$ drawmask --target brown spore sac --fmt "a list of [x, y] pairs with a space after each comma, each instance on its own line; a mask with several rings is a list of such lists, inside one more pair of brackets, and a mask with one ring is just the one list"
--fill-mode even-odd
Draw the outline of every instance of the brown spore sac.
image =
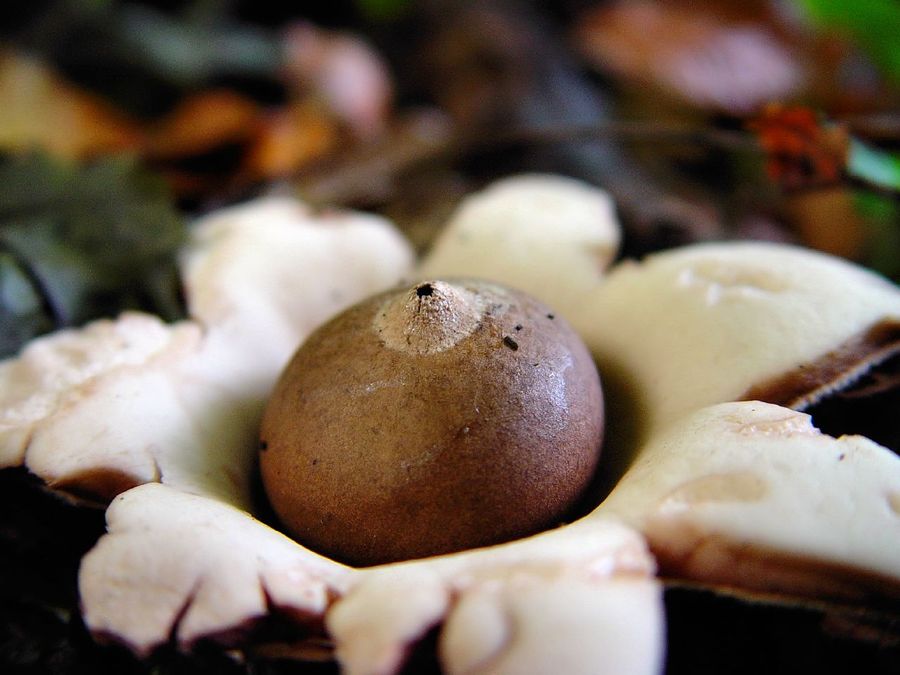
[[307, 339], [284, 371], [265, 411], [261, 435], [269, 448], [260, 454], [261, 475], [271, 504], [287, 531], [309, 548], [350, 564], [369, 565], [446, 553], [517, 539], [560, 524], [589, 484], [598, 461], [603, 429], [603, 399], [598, 375], [587, 349], [564, 320], [546, 321], [549, 309], [527, 295], [485, 282], [436, 280], [369, 298], [330, 321]]

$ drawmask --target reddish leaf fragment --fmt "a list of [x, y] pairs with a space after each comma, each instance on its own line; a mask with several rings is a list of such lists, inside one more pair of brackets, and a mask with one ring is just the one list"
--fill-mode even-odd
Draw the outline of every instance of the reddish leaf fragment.
[[767, 157], [767, 170], [771, 178], [787, 190], [835, 185], [840, 182], [843, 177], [847, 161], [849, 138], [845, 129], [839, 125], [825, 123], [816, 112], [806, 107], [769, 104], [760, 115], [748, 123], [748, 128], [756, 133]]

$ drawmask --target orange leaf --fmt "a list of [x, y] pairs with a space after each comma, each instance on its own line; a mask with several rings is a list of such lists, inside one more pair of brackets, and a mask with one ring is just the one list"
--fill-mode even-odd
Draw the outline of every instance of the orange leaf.
[[126, 115], [105, 101], [66, 82], [41, 62], [13, 52], [0, 52], [0, 148], [18, 150], [38, 147], [60, 157], [71, 159], [90, 157], [120, 151], [137, 149], [142, 143], [142, 133], [137, 124]]
[[273, 111], [262, 120], [257, 137], [245, 160], [244, 171], [255, 179], [273, 178], [287, 175], [333, 150], [339, 140], [336, 122], [311, 102], [297, 101], [286, 107]]
[[846, 131], [841, 127], [833, 124], [825, 125], [812, 109], [800, 106], [786, 106], [779, 104], [769, 104], [756, 119], [748, 123], [748, 127], [757, 133], [760, 143], [767, 154], [767, 170], [771, 178], [786, 189], [796, 189], [837, 184], [842, 178], [846, 164], [849, 139]]
[[223, 90], [196, 93], [183, 101], [161, 121], [148, 141], [148, 153], [155, 158], [170, 159], [202, 154], [228, 144], [242, 144], [249, 141], [256, 133], [261, 112], [257, 104], [234, 92]]

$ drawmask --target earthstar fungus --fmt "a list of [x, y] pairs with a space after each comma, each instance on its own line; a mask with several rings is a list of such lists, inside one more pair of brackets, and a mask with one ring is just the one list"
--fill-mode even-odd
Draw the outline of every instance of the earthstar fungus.
[[[315, 214], [298, 202], [274, 197], [213, 214], [198, 227], [183, 263], [191, 319], [174, 325], [134, 313], [35, 341], [19, 357], [0, 364], [4, 413], [0, 421], [0, 465], [25, 465], [52, 485], [98, 501], [114, 498], [107, 512], [108, 532], [84, 559], [79, 583], [86, 626], [144, 655], [171, 640], [183, 650], [206, 638], [245, 648], [249, 628], [274, 614], [289, 618], [302, 636], [331, 639], [338, 664], [350, 675], [387, 674], [401, 669], [412, 646], [431, 631], [437, 633], [438, 657], [446, 673], [568, 672], [655, 674], [662, 671], [666, 639], [658, 566], [667, 577], [781, 599], [863, 605], [868, 599], [896, 598], [900, 579], [900, 458], [864, 437], [830, 438], [790, 406], [808, 405], [895, 356], [900, 293], [892, 284], [845, 262], [791, 247], [770, 244], [705, 244], [619, 264], [604, 278], [590, 238], [568, 237], [595, 216], [572, 226], [566, 214], [603, 214], [605, 197], [583, 185], [574, 190], [588, 200], [557, 211], [560, 227], [513, 227], [502, 234], [530, 241], [498, 264], [496, 282], [527, 281], [534, 264], [544, 270], [574, 270], [555, 284], [541, 284], [544, 302], [567, 316], [598, 359], [613, 413], [606, 414], [613, 437], [624, 423], [635, 425], [630, 447], [606, 443], [603, 459], [627, 458], [609, 496], [589, 514], [563, 527], [486, 548], [355, 569], [310, 551], [250, 515], [249, 474], [262, 407], [277, 374], [304, 337], [354, 301], [411, 278], [423, 280], [398, 296], [381, 296], [377, 306], [387, 318], [441, 296], [427, 258], [420, 272], [405, 241], [385, 222], [370, 216]], [[425, 339], [418, 329], [440, 302], [409, 324], [409, 331], [379, 322], [375, 311], [363, 324], [399, 355], [440, 359], [446, 345], [471, 339], [481, 324], [462, 311], [445, 324], [439, 340]], [[489, 346], [509, 362], [529, 356], [528, 322], [496, 323]], [[431, 261], [442, 276], [472, 277], [479, 259], [441, 253], [438, 245]], [[475, 218], [464, 228], [447, 230], [487, 241], [502, 228], [503, 206], [481, 231]], [[520, 195], [543, 194], [533, 177], [522, 178]], [[528, 208], [509, 210], [510, 223], [525, 221]], [[623, 407], [637, 414], [631, 420], [618, 416]]]

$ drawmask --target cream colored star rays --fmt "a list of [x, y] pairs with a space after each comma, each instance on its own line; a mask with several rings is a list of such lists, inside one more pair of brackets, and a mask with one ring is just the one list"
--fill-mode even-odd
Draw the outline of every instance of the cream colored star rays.
[[[82, 562], [80, 588], [85, 621], [90, 629], [144, 655], [173, 638], [182, 649], [211, 637], [240, 648], [248, 627], [273, 613], [328, 637], [346, 673], [394, 674], [419, 639], [438, 629], [438, 659], [449, 673], [656, 673], [662, 670], [665, 631], [657, 564], [665, 575], [750, 591], [855, 601], [898, 591], [900, 563], [900, 458], [862, 437], [832, 438], [818, 432], [798, 409], [897, 353], [900, 290], [850, 265], [800, 249], [764, 244], [700, 245], [618, 265], [605, 275], [620, 235], [604, 194], [565, 178], [528, 176], [505, 181], [464, 203], [430, 256], [415, 271], [409, 247], [387, 222], [362, 214], [316, 215], [292, 200], [271, 198], [213, 214], [198, 224], [182, 265], [191, 319], [172, 326], [136, 313], [37, 340], [15, 359], [0, 364], [0, 466], [24, 465], [54, 487], [109, 504], [107, 533]], [[279, 371], [303, 337], [339, 309], [402, 280], [441, 276], [482, 276], [530, 291], [565, 315], [595, 353], [611, 405], [603, 462], [625, 457], [615, 489], [593, 512], [570, 525], [500, 546], [364, 569], [349, 568], [311, 552], [252, 517], [249, 487], [260, 411]]]

